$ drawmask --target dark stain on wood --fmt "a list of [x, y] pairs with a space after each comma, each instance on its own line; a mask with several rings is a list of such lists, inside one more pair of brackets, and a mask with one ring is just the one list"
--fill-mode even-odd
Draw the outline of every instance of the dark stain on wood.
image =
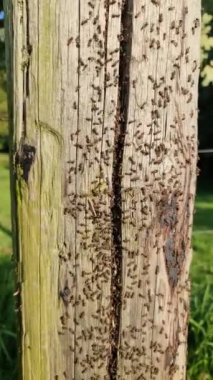
[[169, 201], [166, 197], [162, 200], [161, 205], [161, 209], [160, 224], [163, 231], [164, 237], [165, 238], [164, 251], [165, 261], [168, 277], [169, 283], [172, 290], [177, 286], [181, 267], [180, 269], [179, 251], [177, 251], [177, 246], [176, 242], [177, 238], [176, 233], [176, 229], [178, 218], [178, 198], [177, 194], [174, 194]]
[[28, 180], [30, 171], [32, 166], [35, 159], [36, 152], [36, 148], [34, 146], [26, 144], [23, 144], [21, 147], [20, 151], [16, 153], [16, 157], [15, 162], [17, 167], [19, 165], [22, 170], [21, 176], [27, 184]]

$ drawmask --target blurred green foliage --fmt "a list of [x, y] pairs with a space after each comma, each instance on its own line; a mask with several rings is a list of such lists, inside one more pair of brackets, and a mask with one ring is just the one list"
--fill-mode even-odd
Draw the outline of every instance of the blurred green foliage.
[[16, 321], [14, 299], [13, 295], [14, 291], [14, 277], [13, 268], [8, 256], [2, 256], [1, 254], [0, 259], [0, 325], [0, 380], [17, 380], [17, 348], [16, 329], [17, 331]]
[[16, 339], [16, 321], [14, 299], [13, 294], [15, 290], [14, 281], [14, 274], [13, 265], [11, 261], [12, 250], [11, 241], [10, 201], [9, 180], [9, 169], [8, 154], [0, 154], [0, 234], [0, 380], [17, 380], [16, 365], [17, 350]]
[[1, 40], [0, 43], [0, 152], [8, 152], [9, 148], [8, 127], [8, 119], [7, 106], [6, 81], [5, 60], [5, 48], [4, 44]]
[[[202, 3], [203, 8], [202, 11], [202, 27], [201, 50], [201, 70], [199, 86], [199, 147], [203, 149], [213, 148], [213, 122], [212, 124], [213, 116], [213, 0], [203, 0]], [[201, 170], [202, 176], [204, 176], [212, 178], [213, 155], [201, 155], [200, 160], [199, 166]]]
[[6, 88], [6, 75], [5, 70], [4, 70], [0, 68], [0, 151], [4, 152], [8, 152], [9, 147], [8, 134], [8, 122], [7, 107]]
[[212, 354], [213, 350], [213, 190], [210, 184], [204, 182], [199, 184], [198, 189], [198, 193], [196, 201], [196, 211], [194, 221], [193, 246], [193, 260], [191, 270], [192, 287], [191, 298], [191, 310], [189, 322], [188, 351], [188, 380], [213, 380], [213, 358]]
[[[202, 56], [201, 65], [201, 71], [199, 85], [199, 147], [203, 149], [213, 149], [213, 122], [212, 124], [213, 116], [213, 0], [209, 1], [205, 0], [203, 3], [203, 16], [201, 47], [201, 58]], [[208, 177], [212, 178], [213, 155], [200, 155], [200, 161], [199, 166], [201, 170], [202, 176]]]

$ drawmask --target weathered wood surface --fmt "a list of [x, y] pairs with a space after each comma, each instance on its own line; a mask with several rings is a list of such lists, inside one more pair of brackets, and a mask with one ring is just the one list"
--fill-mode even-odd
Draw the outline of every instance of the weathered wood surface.
[[196, 0], [126, 0], [122, 1], [96, 0], [50, 0], [10, 0], [6, 5], [10, 30], [7, 34], [10, 87], [10, 98], [13, 110], [11, 125], [12, 145], [12, 173], [13, 221], [20, 293], [22, 361], [22, 378], [28, 380], [68, 379], [175, 380], [185, 379], [189, 280], [188, 275], [191, 256], [191, 232], [196, 176], [197, 144], [197, 89], [199, 65], [200, 2]]

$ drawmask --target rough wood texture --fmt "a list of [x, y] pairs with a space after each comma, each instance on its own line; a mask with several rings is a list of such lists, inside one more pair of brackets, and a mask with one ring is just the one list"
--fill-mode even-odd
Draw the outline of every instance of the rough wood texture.
[[22, 378], [28, 380], [82, 380], [86, 379], [97, 380], [181, 380], [185, 379], [189, 281], [188, 276], [191, 254], [191, 233], [196, 176], [197, 144], [197, 89], [199, 65], [200, 2], [196, 0], [114, 0], [63, 0], [11, 0], [5, 4], [7, 13], [8, 67], [10, 85], [12, 146], [11, 155], [14, 243], [16, 251], [20, 297], [22, 359]]

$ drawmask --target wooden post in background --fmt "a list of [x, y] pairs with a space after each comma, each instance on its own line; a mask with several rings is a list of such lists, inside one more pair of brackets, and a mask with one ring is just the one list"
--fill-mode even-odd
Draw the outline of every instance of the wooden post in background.
[[184, 380], [186, 371], [187, 328], [189, 305], [189, 267], [191, 259], [191, 235], [196, 176], [197, 146], [197, 89], [199, 66], [200, 2], [193, 0], [122, 0], [61, 1], [51, 0], [11, 0], [4, 3], [7, 14], [7, 40], [10, 108], [11, 112], [11, 162], [14, 244], [17, 261], [18, 282], [20, 294], [22, 378], [26, 380], [82, 380], [86, 379], [155, 380]]

